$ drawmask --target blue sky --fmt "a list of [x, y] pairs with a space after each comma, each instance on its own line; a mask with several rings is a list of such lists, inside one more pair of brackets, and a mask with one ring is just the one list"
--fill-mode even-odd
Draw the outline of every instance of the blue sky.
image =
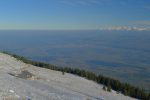
[[150, 26], [150, 0], [0, 0], [0, 29], [52, 29], [56, 30], [63, 29], [97, 29], [105, 27], [136, 27], [149, 28]]

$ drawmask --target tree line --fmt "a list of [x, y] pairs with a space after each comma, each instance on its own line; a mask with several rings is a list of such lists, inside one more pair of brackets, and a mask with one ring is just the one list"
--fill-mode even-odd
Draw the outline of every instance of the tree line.
[[[127, 83], [119, 82], [121, 81], [112, 78], [106, 77], [102, 75], [96, 75], [95, 73], [91, 72], [76, 68], [64, 67], [60, 67], [53, 65], [41, 62], [34, 61], [24, 58], [26, 57], [19, 56], [15, 54], [13, 54], [6, 52], [2, 52], [9, 55], [10, 55], [18, 60], [19, 60], [25, 63], [33, 65], [38, 67], [45, 68], [58, 71], [62, 71], [64, 75], [64, 72], [69, 73], [83, 77], [89, 80], [95, 81], [96, 82], [100, 84], [102, 84], [107, 87], [108, 87], [108, 91], [111, 91], [112, 88], [114, 90], [118, 92], [116, 93], [121, 93], [127, 96], [128, 96], [142, 100], [150, 100], [150, 93], [145, 92], [144, 89], [142, 89], [138, 87], [133, 86]], [[105, 87], [102, 88], [105, 90]]]

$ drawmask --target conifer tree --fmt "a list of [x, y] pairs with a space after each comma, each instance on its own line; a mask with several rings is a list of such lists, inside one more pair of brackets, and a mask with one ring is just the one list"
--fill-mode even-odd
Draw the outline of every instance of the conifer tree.
[[112, 91], [110, 84], [107, 88], [107, 91], [110, 92]]
[[106, 91], [106, 86], [103, 86], [103, 90]]

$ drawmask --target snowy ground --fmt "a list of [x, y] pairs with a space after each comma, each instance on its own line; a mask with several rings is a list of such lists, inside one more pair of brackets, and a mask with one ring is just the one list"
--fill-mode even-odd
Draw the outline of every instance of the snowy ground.
[[[23, 63], [8, 55], [0, 53], [0, 100], [25, 100], [29, 99], [34, 100], [135, 100], [132, 98], [128, 97], [121, 94], [117, 94], [114, 90], [110, 93], [102, 90], [103, 85], [96, 84], [96, 83], [77, 76], [70, 74], [65, 73], [65, 75], [62, 75], [62, 72], [55, 71], [37, 67]], [[34, 76], [21, 77], [27, 72]], [[21, 72], [26, 72], [22, 74]]]

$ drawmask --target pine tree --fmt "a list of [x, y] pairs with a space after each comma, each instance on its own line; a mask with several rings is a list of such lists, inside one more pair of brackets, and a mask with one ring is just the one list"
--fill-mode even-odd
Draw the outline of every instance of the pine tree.
[[147, 97], [148, 100], [150, 100], [150, 93]]
[[110, 84], [107, 88], [107, 91], [110, 92], [112, 91]]
[[106, 91], [106, 86], [103, 86], [103, 90]]
[[123, 92], [125, 96], [129, 94], [128, 93], [126, 89], [124, 90], [123, 91]]
[[63, 76], [65, 73], [63, 69], [62, 74]]

